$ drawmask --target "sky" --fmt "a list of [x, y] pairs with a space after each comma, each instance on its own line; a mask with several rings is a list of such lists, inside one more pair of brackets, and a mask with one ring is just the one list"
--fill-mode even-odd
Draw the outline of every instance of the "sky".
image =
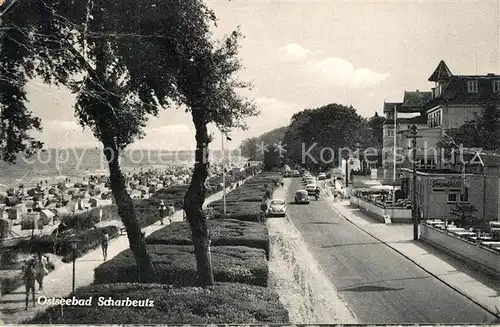
[[[245, 131], [238, 130], [231, 132], [232, 141], [226, 143], [225, 148], [237, 148], [245, 138], [257, 136], [274, 128], [288, 125], [293, 114], [307, 108], [314, 108], [331, 103], [351, 105], [363, 116], [370, 117], [376, 112], [382, 114], [383, 102], [402, 101], [405, 91], [430, 91], [433, 83], [426, 81], [442, 59], [453, 73], [466, 75], [500, 73], [500, 2], [487, 0], [465, 1], [347, 1], [207, 0], [207, 5], [213, 9], [219, 20], [214, 35], [219, 39], [239, 26], [245, 38], [241, 40], [240, 58], [244, 67], [238, 76], [253, 83], [252, 91], [246, 92], [260, 110], [262, 114], [247, 119], [249, 129]], [[74, 98], [67, 90], [46, 86], [36, 79], [29, 83], [28, 92], [29, 108], [42, 119], [43, 132], [37, 136], [49, 147], [92, 147], [100, 145], [89, 130], [82, 130], [74, 117]], [[195, 148], [194, 129], [190, 115], [179, 109], [172, 108], [162, 111], [159, 117], [153, 117], [147, 125], [145, 138], [134, 143], [131, 148], [165, 149], [170, 151]], [[215, 135], [211, 148], [221, 148], [221, 134], [213, 126], [209, 131]]]

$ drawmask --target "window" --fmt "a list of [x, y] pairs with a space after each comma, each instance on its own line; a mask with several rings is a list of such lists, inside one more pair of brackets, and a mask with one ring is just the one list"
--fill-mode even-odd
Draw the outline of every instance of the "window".
[[455, 193], [449, 193], [448, 196], [448, 202], [453, 202], [451, 203], [457, 202], [457, 194]]
[[419, 163], [418, 161], [417, 163], [417, 167], [420, 169], [432, 169], [436, 168], [436, 166], [434, 162], [434, 159], [420, 159]]
[[387, 136], [392, 137], [394, 136], [394, 129], [388, 129], [387, 132]]
[[437, 127], [441, 125], [441, 110], [437, 110], [437, 111], [430, 113], [428, 117], [428, 123], [429, 127]]
[[468, 92], [471, 93], [478, 93], [478, 81], [476, 80], [475, 80], [468, 81], [468, 85], [467, 83], [468, 88]]
[[500, 92], [500, 80], [494, 80], [493, 83], [493, 92]]
[[462, 194], [462, 190], [456, 189], [452, 189], [448, 191], [451, 193], [448, 193], [448, 203], [458, 203], [456, 202], [462, 203], [469, 202], [468, 193], [468, 188], [465, 188]]

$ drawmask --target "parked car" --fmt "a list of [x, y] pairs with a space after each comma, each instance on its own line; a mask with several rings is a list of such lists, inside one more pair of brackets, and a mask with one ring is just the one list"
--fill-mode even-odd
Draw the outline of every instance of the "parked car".
[[280, 199], [272, 199], [274, 200], [270, 200], [269, 205], [267, 211], [267, 215], [270, 216], [282, 216], [282, 217], [286, 216], [286, 209], [287, 209], [285, 201], [284, 201]]
[[326, 174], [324, 173], [319, 173], [318, 176], [318, 180], [325, 180], [326, 178]]
[[297, 190], [295, 194], [295, 203], [302, 203], [309, 204], [309, 195], [307, 191], [305, 190]]
[[315, 195], [318, 188], [316, 184], [307, 184], [305, 188], [306, 192], [307, 190], [308, 195]]

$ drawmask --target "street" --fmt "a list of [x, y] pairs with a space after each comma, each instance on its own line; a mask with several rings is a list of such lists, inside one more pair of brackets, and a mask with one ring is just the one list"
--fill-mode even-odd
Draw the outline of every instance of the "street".
[[309, 205], [299, 205], [293, 204], [295, 190], [302, 188], [300, 179], [294, 179], [290, 183], [287, 196], [288, 208], [288, 216], [300, 232], [313, 255], [361, 323], [382, 324], [411, 323], [494, 323], [497, 318], [435, 278], [398, 253], [361, 230], [340, 216], [331, 206], [328, 199], [323, 197], [317, 201], [313, 200]]

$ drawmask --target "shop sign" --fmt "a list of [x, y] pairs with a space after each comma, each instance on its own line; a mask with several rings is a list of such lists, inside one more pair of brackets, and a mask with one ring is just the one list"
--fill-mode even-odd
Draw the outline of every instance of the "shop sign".
[[432, 179], [431, 182], [431, 187], [436, 188], [459, 188], [463, 187], [463, 181], [460, 179]]

